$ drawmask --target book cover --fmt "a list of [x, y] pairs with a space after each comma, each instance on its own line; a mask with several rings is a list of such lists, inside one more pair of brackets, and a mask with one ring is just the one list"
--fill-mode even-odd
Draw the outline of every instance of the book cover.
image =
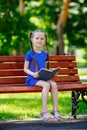
[[53, 69], [48, 69], [42, 68], [39, 72], [39, 79], [44, 80], [45, 80], [45, 81], [50, 79], [54, 77], [54, 76], [60, 69], [60, 67], [57, 68], [52, 70]]

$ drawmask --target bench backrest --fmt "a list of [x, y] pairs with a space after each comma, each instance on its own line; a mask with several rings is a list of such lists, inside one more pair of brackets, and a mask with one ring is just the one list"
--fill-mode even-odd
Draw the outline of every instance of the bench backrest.
[[[0, 84], [25, 84], [26, 76], [26, 75], [23, 69], [24, 65], [24, 56], [0, 56]], [[58, 74], [58, 75], [54, 77], [54, 80], [57, 82], [62, 83], [73, 82], [77, 82], [77, 84], [80, 80], [79, 81], [79, 76], [77, 75], [78, 73], [77, 65], [76, 61], [75, 56], [67, 56], [61, 55], [57, 55], [55, 56], [51, 56], [49, 57], [50, 63], [50, 68], [62, 67], [61, 68], [61, 69]]]

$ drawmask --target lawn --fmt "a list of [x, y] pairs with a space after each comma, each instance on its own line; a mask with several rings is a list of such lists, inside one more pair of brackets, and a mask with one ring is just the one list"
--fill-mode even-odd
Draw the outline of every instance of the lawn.
[[[26, 93], [24, 94], [2, 94], [0, 97], [0, 120], [17, 120], [35, 118], [40, 118], [40, 114], [39, 114], [41, 110], [41, 93]], [[59, 92], [59, 111], [62, 116], [69, 116], [71, 112], [71, 92]], [[80, 103], [81, 108], [77, 110], [77, 114], [86, 114], [87, 112], [87, 105], [85, 104]], [[48, 107], [47, 105], [49, 112], [50, 112], [52, 108], [52, 106], [51, 97], [49, 93]]]

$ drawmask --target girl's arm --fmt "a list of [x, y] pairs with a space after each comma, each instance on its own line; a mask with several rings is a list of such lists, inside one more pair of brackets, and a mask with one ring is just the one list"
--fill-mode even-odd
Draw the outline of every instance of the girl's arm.
[[24, 65], [24, 71], [25, 73], [33, 76], [34, 78], [38, 78], [39, 74], [38, 76], [38, 72], [32, 72], [29, 68], [29, 62], [25, 60]]

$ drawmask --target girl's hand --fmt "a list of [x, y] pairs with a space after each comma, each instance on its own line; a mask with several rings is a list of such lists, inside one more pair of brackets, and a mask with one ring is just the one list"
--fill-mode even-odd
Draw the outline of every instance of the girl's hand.
[[33, 73], [33, 76], [34, 78], [38, 78], [39, 76], [38, 72], [34, 72], [36, 73]]

